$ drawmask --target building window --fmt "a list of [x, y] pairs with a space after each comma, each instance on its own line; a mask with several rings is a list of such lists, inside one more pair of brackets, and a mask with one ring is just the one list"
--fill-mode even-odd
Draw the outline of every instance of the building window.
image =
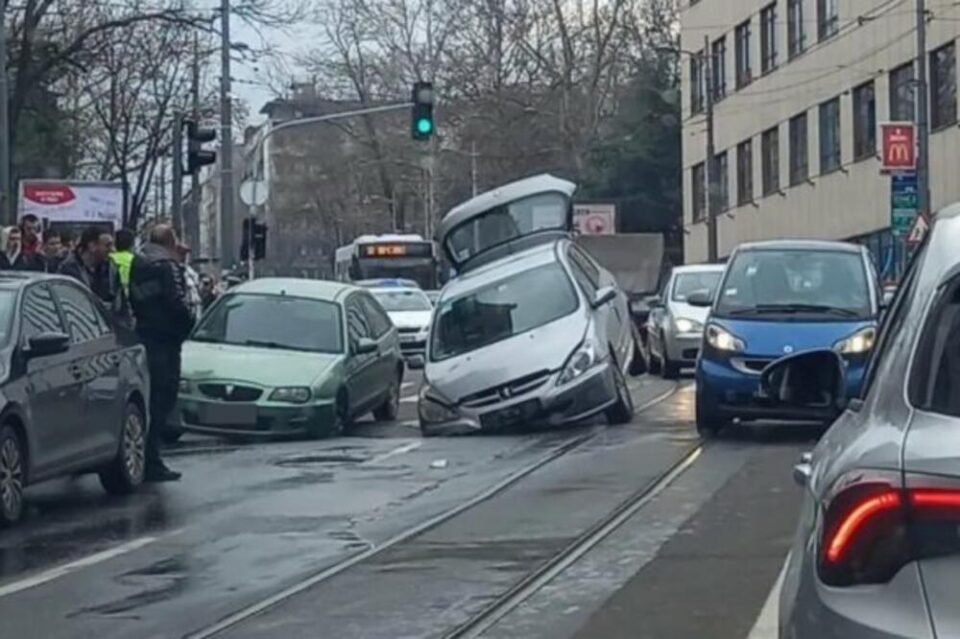
[[730, 205], [729, 190], [729, 178], [728, 155], [726, 150], [715, 156], [716, 182], [716, 206], [718, 211], [724, 211], [728, 209]]
[[691, 190], [692, 200], [692, 218], [695, 223], [704, 219], [705, 215], [706, 192], [705, 187], [705, 166], [703, 162], [693, 166], [691, 170], [691, 174], [692, 186]]
[[807, 180], [809, 176], [808, 153], [808, 130], [806, 113], [802, 113], [789, 120], [789, 155], [790, 183], [792, 187]]
[[817, 0], [817, 17], [818, 39], [822, 41], [835, 35], [839, 30], [839, 15], [838, 8], [839, 0]]
[[736, 27], [735, 36], [736, 80], [736, 85], [737, 89], [744, 87], [752, 81], [751, 56], [751, 24], [749, 20]]
[[763, 195], [769, 195], [779, 191], [780, 187], [779, 174], [779, 132], [777, 126], [762, 133], [761, 145], [762, 167], [762, 181]]
[[955, 123], [957, 118], [956, 74], [955, 45], [951, 43], [935, 51], [930, 54], [930, 100], [931, 128], [936, 129]]
[[820, 171], [822, 175], [839, 169], [841, 164], [840, 117], [840, 101], [838, 97], [819, 105], [819, 122], [820, 134], [819, 138], [820, 154]]
[[725, 74], [726, 64], [726, 38], [722, 37], [712, 44], [712, 53], [711, 68], [713, 92], [714, 101], [718, 101], [724, 98], [726, 94], [726, 78]]
[[703, 89], [705, 84], [703, 76], [703, 71], [704, 67], [702, 54], [691, 57], [690, 62], [690, 84], [691, 110], [692, 114], [697, 114], [703, 112], [704, 108], [704, 96]]
[[910, 62], [893, 69], [889, 75], [889, 95], [890, 117], [891, 121], [913, 121], [915, 117], [915, 92], [916, 88], [914, 84], [914, 63]]
[[777, 65], [776, 20], [776, 2], [762, 9], [760, 16], [761, 30], [761, 69], [764, 74], [775, 69]]
[[787, 0], [788, 51], [788, 57], [791, 59], [804, 52], [806, 48], [805, 35], [805, 28], [803, 16], [803, 0]]
[[853, 91], [854, 159], [858, 160], [872, 157], [876, 151], [876, 111], [874, 85], [872, 81], [856, 87]]
[[737, 145], [737, 199], [738, 205], [750, 204], [753, 200], [753, 174], [752, 151], [752, 140], [749, 139]]

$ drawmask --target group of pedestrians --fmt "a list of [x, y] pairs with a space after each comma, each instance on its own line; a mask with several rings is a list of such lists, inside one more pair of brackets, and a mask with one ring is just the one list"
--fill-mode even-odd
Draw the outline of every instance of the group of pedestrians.
[[150, 427], [146, 447], [146, 481], [176, 481], [181, 474], [168, 468], [162, 460], [160, 449], [163, 431], [175, 406], [179, 386], [181, 345], [185, 341], [201, 311], [212, 301], [213, 287], [209, 291], [187, 262], [188, 250], [181, 244], [172, 226], [160, 224], [152, 228], [146, 242], [138, 252], [134, 251], [135, 235], [125, 228], [113, 234], [96, 227], [86, 228], [75, 243], [58, 232], [50, 230], [42, 234], [40, 222], [34, 215], [23, 216], [20, 226], [4, 228], [0, 234], [0, 270], [47, 272], [69, 276], [82, 283], [103, 302], [118, 327], [134, 332], [146, 350], [150, 379]]

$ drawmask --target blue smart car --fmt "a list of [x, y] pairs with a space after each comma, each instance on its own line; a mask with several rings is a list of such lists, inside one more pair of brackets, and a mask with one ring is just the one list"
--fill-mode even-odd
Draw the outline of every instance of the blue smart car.
[[850, 243], [810, 241], [769, 241], [741, 245], [731, 257], [715, 297], [687, 301], [712, 306], [704, 333], [704, 340], [696, 371], [696, 422], [701, 436], [712, 436], [734, 420], [747, 421], [760, 419], [818, 421], [830, 419], [831, 405], [788, 411], [773, 406], [760, 390], [760, 374], [769, 364], [785, 356], [813, 349], [834, 348], [845, 360], [848, 397], [858, 397], [866, 363], [875, 342], [880, 298], [876, 274], [866, 248]]

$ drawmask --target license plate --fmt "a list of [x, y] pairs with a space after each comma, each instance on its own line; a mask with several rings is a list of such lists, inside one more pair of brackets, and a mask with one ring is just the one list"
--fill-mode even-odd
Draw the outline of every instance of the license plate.
[[257, 416], [256, 406], [251, 404], [225, 404], [209, 404], [200, 406], [199, 419], [203, 424], [212, 425], [225, 425], [248, 426], [256, 424]]
[[489, 427], [503, 427], [512, 426], [536, 416], [539, 411], [539, 400], [530, 400], [486, 414], [481, 417], [482, 425]]

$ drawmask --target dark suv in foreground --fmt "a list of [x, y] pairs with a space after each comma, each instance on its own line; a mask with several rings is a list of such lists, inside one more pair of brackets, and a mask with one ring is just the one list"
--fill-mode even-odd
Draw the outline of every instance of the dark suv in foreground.
[[132, 338], [114, 326], [98, 300], [86, 289], [68, 278], [38, 274], [0, 272], [0, 526], [13, 523], [22, 517], [24, 486], [61, 475], [96, 471], [106, 491], [113, 493], [129, 493], [143, 483], [148, 379], [145, 352]]

